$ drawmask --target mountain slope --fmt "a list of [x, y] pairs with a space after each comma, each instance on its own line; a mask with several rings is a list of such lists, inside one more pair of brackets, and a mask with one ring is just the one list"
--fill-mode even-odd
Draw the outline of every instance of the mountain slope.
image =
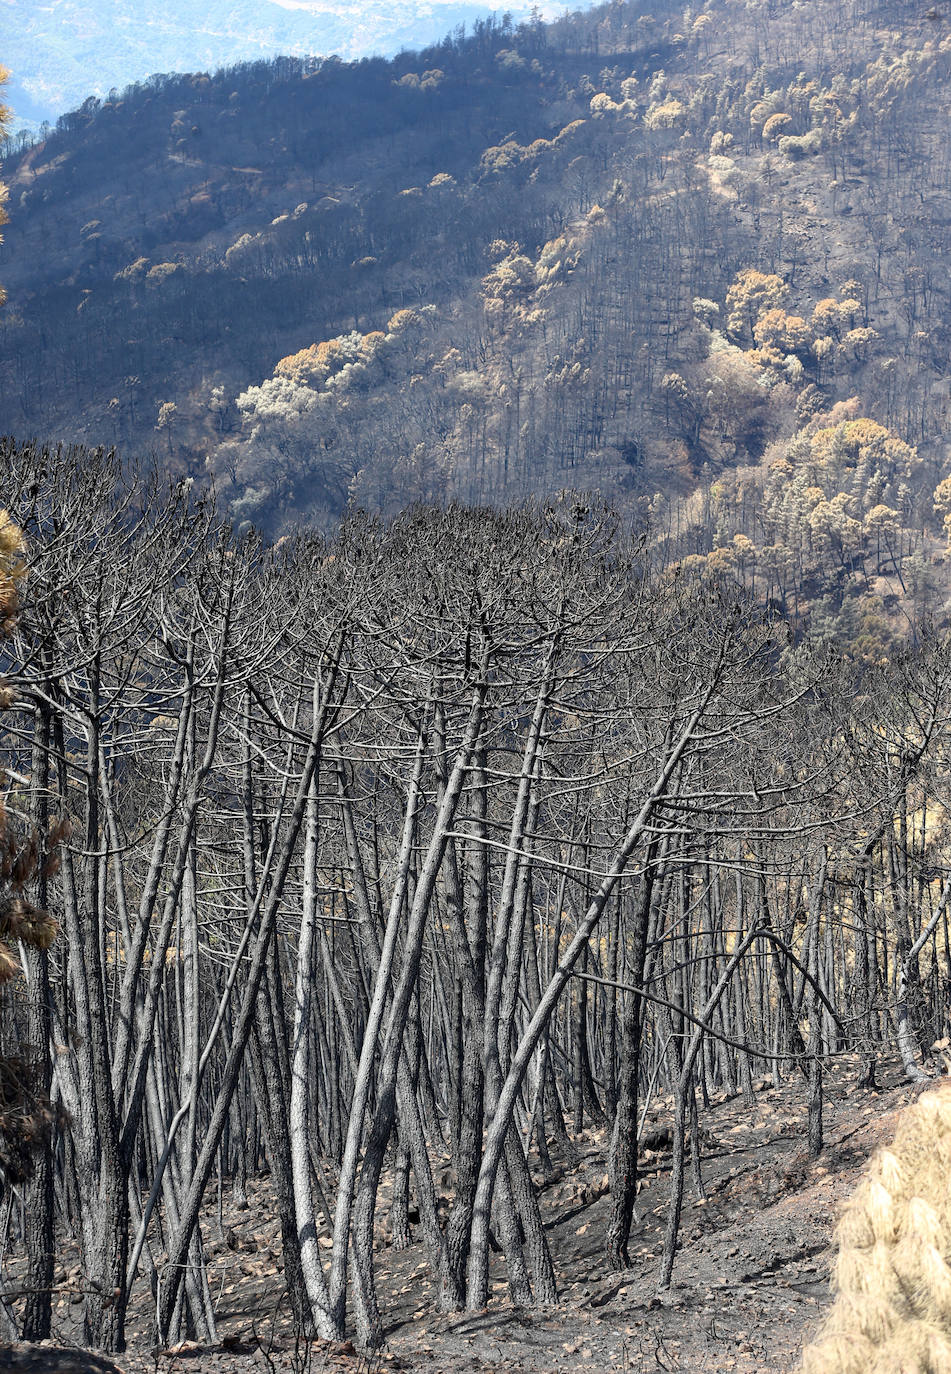
[[[452, 301], [478, 281], [488, 265], [485, 250], [498, 237], [542, 243], [570, 212], [558, 181], [563, 165], [577, 155], [573, 117], [587, 111], [588, 97], [572, 90], [590, 60], [585, 52], [546, 52], [544, 66], [530, 49], [548, 38], [541, 28], [521, 34], [526, 57], [504, 58], [513, 30], [487, 22], [471, 40], [386, 62], [252, 65], [217, 78], [177, 78], [151, 83], [120, 100], [88, 105], [63, 121], [63, 131], [5, 168], [14, 212], [0, 267], [11, 302], [0, 322], [5, 373], [3, 425], [12, 429], [140, 443], [151, 434], [159, 404], [174, 400], [184, 432], [189, 398], [202, 376], [232, 391], [259, 379], [283, 354], [354, 327], [377, 328], [401, 305]], [[522, 166], [482, 165], [486, 149], [511, 143], [544, 149], [567, 126], [557, 157], [529, 182]], [[64, 366], [73, 374], [65, 388], [53, 380]], [[204, 437], [179, 438], [198, 449]], [[127, 397], [127, 376], [140, 379]], [[629, 60], [658, 63], [644, 53]]]
[[1, 264], [12, 302], [0, 327], [4, 428], [124, 444], [200, 476], [211, 471], [237, 516], [279, 531], [298, 519], [328, 520], [349, 500], [386, 510], [414, 498], [510, 499], [567, 486], [593, 487], [653, 518], [661, 554], [737, 572], [791, 614], [877, 654], [905, 629], [907, 609], [941, 611], [946, 587], [941, 519], [951, 508], [946, 456], [951, 237], [944, 128], [951, 50], [944, 19], [856, 0], [806, 12], [791, 2], [752, 7], [714, 0], [692, 15], [614, 4], [546, 26], [493, 24], [392, 62], [253, 65], [218, 77], [165, 80], [73, 115], [56, 136], [7, 167], [14, 217]]

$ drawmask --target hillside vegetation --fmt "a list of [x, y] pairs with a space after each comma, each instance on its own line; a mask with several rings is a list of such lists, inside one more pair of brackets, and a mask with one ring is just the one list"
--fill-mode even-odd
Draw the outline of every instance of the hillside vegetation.
[[209, 76], [157, 79], [64, 117], [56, 134], [3, 166], [14, 216], [0, 268], [11, 298], [0, 328], [1, 427], [17, 434], [115, 443], [197, 477], [213, 476], [236, 518], [277, 533], [299, 522], [331, 522], [349, 502], [388, 512], [415, 498], [502, 502], [566, 487], [595, 488], [652, 520], [662, 561], [686, 557], [738, 574], [786, 613], [875, 656], [908, 631], [908, 614], [943, 613], [945, 521], [951, 510], [946, 449], [950, 218], [943, 122], [951, 42], [941, 13], [856, 0], [819, 7], [712, 0], [697, 10], [615, 3], [550, 25], [487, 21], [421, 54], [351, 64], [286, 60]]

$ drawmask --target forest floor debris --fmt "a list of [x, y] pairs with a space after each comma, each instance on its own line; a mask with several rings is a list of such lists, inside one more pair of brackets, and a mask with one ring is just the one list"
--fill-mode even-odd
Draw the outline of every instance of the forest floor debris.
[[[279, 1241], [267, 1207], [268, 1180], [256, 1180], [249, 1190], [251, 1210], [224, 1214], [221, 1235], [212, 1207], [205, 1228], [218, 1270], [214, 1287], [221, 1341], [214, 1349], [189, 1342], [158, 1352], [149, 1343], [150, 1316], [145, 1288], [138, 1290], [129, 1322], [130, 1349], [115, 1362], [125, 1374], [279, 1374], [385, 1374], [387, 1370], [440, 1374], [617, 1370], [629, 1374], [750, 1374], [794, 1369], [801, 1345], [813, 1334], [828, 1301], [837, 1212], [854, 1187], [870, 1153], [893, 1136], [898, 1112], [917, 1094], [894, 1063], [881, 1068], [878, 1093], [854, 1088], [857, 1064], [850, 1055], [828, 1073], [825, 1151], [812, 1163], [805, 1152], [806, 1090], [801, 1079], [759, 1089], [753, 1111], [738, 1097], [700, 1107], [706, 1135], [701, 1168], [706, 1200], [698, 1200], [690, 1181], [672, 1287], [658, 1286], [669, 1177], [669, 1153], [663, 1148], [664, 1104], [652, 1125], [661, 1148], [642, 1157], [643, 1180], [631, 1250], [634, 1267], [624, 1274], [608, 1272], [602, 1248], [611, 1203], [604, 1186], [607, 1140], [605, 1129], [587, 1129], [577, 1140], [577, 1163], [561, 1162], [555, 1181], [543, 1190], [543, 1208], [560, 1283], [561, 1303], [556, 1309], [519, 1309], [507, 1304], [502, 1264], [494, 1262], [492, 1306], [484, 1312], [438, 1315], [435, 1282], [419, 1242], [397, 1253], [382, 1238], [377, 1267], [390, 1321], [386, 1351], [368, 1358], [350, 1344], [295, 1343], [280, 1279]], [[22, 1346], [0, 1349], [0, 1368], [35, 1374], [91, 1374], [111, 1367], [77, 1351]], [[64, 1296], [53, 1313], [57, 1341], [76, 1343], [71, 1317], [80, 1310]]]

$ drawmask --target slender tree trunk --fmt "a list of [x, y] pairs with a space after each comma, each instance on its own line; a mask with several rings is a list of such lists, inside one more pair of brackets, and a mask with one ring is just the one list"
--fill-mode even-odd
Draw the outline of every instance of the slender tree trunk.
[[[607, 1258], [612, 1269], [621, 1270], [631, 1267], [628, 1246], [637, 1193], [637, 1157], [638, 1089], [642, 1020], [641, 1000], [637, 992], [627, 992], [623, 1010], [618, 1102], [609, 1162], [611, 1186], [611, 1212], [606, 1241]], [[652, 898], [657, 877], [657, 844], [653, 841], [648, 849], [634, 916], [633, 945], [628, 974], [635, 989], [642, 985], [647, 955]]]
[[827, 867], [827, 856], [823, 850], [819, 874], [810, 893], [810, 921], [812, 928], [812, 936], [809, 948], [808, 969], [813, 981], [808, 984], [809, 1034], [809, 1090], [808, 1143], [810, 1158], [817, 1159], [823, 1148], [823, 1068], [822, 1015], [817, 988], [819, 972], [820, 921]]
[[[26, 1186], [26, 1236], [27, 1270], [25, 1284], [27, 1290], [22, 1323], [22, 1339], [33, 1341], [45, 1340], [51, 1333], [52, 1297], [55, 1251], [54, 1232], [53, 1140], [45, 1137], [36, 1155], [34, 1171]], [[29, 1041], [34, 1062], [37, 1088], [45, 1097], [49, 1097], [52, 1085], [50, 1046], [52, 1039], [52, 991], [49, 975], [49, 957], [47, 951], [27, 949]], [[37, 707], [34, 729], [31, 804], [33, 824], [42, 843], [49, 830], [49, 717], [47, 707]], [[49, 899], [48, 884], [41, 866], [35, 898], [39, 909], [46, 910]]]

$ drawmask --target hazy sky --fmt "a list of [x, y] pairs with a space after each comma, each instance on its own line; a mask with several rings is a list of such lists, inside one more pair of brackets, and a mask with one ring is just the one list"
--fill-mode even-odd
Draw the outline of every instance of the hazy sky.
[[[424, 46], [437, 40], [460, 23], [508, 10], [517, 21], [528, 17], [533, 0], [325, 0], [0, 0], [0, 63], [13, 72], [5, 99], [14, 111], [13, 129], [33, 128], [79, 105], [89, 95], [103, 96], [156, 72], [197, 71], [280, 54], [336, 53], [349, 60], [374, 53], [390, 55], [402, 48]], [[563, 13], [569, 6], [556, 0], [542, 0], [538, 7], [546, 18]], [[585, 8], [592, 0], [577, 0], [572, 8]]]

